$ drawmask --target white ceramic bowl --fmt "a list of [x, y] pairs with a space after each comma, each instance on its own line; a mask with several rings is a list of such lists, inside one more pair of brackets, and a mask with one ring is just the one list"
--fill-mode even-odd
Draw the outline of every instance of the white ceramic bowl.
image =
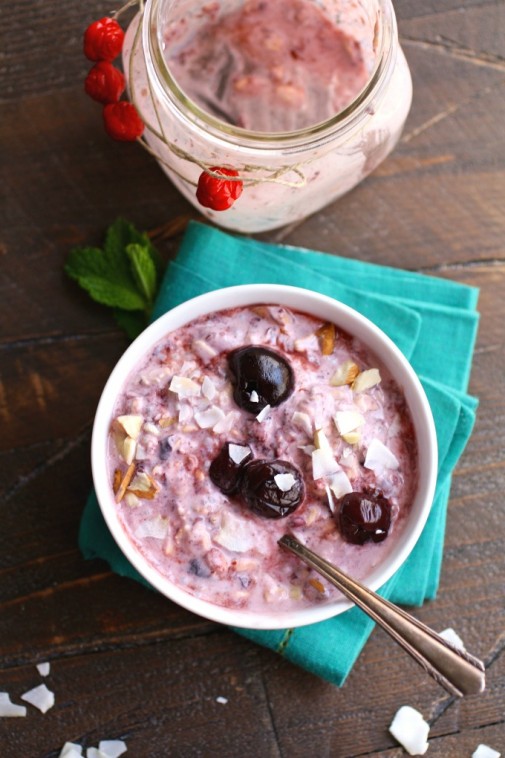
[[129, 347], [115, 366], [101, 396], [95, 419], [92, 440], [92, 467], [95, 489], [104, 518], [114, 538], [128, 560], [151, 585], [172, 600], [189, 610], [209, 619], [235, 626], [259, 629], [278, 629], [305, 625], [332, 617], [351, 607], [346, 598], [293, 611], [264, 613], [222, 607], [195, 597], [168, 580], [149, 564], [129, 539], [118, 518], [107, 467], [107, 443], [114, 405], [126, 378], [152, 346], [170, 332], [200, 316], [217, 310], [260, 303], [274, 303], [308, 313], [335, 324], [358, 338], [378, 356], [403, 390], [412, 417], [418, 444], [419, 468], [419, 485], [403, 533], [403, 537], [364, 581], [370, 588], [376, 589], [383, 585], [404, 562], [417, 542], [428, 517], [435, 490], [437, 467], [437, 446], [434, 422], [424, 390], [409, 363], [392, 341], [373, 323], [346, 305], [313, 291], [287, 286], [267, 284], [263, 285], [243, 285], [214, 291], [192, 299], [174, 308], [148, 327]]

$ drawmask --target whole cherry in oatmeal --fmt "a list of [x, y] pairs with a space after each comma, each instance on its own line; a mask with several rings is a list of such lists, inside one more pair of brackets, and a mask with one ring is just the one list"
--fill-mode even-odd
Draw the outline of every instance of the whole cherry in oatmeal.
[[[274, 608], [283, 611], [332, 600], [337, 592], [276, 545], [285, 531], [353, 576], [364, 579], [402, 538], [403, 529], [418, 481], [417, 444], [404, 394], [379, 358], [354, 336], [311, 315], [269, 303], [211, 312], [173, 331], [153, 347], [126, 380], [114, 410], [109, 443], [109, 468], [119, 518], [132, 544], [156, 570], [189, 593], [219, 605], [258, 611]], [[258, 357], [274, 361], [267, 372]]]

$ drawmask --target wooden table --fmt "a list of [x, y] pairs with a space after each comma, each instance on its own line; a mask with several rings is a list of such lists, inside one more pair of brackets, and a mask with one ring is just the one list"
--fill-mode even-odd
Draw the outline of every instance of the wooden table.
[[[0, 245], [1, 317], [0, 362], [1, 520], [0, 688], [19, 702], [19, 695], [40, 682], [35, 663], [51, 660], [50, 688], [56, 693], [56, 706], [45, 715], [30, 707], [27, 719], [0, 719], [0, 757], [56, 756], [67, 739], [90, 747], [102, 739], [125, 738], [130, 756], [290, 757], [398, 756], [403, 754], [386, 730], [398, 706], [408, 703], [419, 709], [431, 723], [429, 756], [466, 758], [480, 742], [505, 750], [504, 607], [505, 370], [504, 343], [505, 303], [505, 2], [396, 0], [400, 32], [414, 80], [415, 98], [402, 141], [392, 156], [363, 184], [340, 201], [297, 226], [271, 233], [266, 238], [431, 274], [481, 287], [481, 323], [470, 388], [481, 400], [476, 429], [455, 474], [449, 510], [440, 596], [417, 612], [435, 630], [453, 626], [488, 668], [486, 693], [457, 702], [425, 676], [381, 631], [376, 630], [341, 691], [213, 623], [200, 619], [129, 580], [115, 577], [102, 561], [84, 562], [76, 545], [79, 519], [90, 484], [89, 447], [93, 414], [103, 383], [127, 343], [105, 309], [92, 303], [63, 274], [62, 267], [71, 245], [98, 243], [107, 225], [120, 214], [147, 230], [194, 212], [139, 147], [114, 143], [104, 135], [98, 109], [81, 91], [87, 65], [80, 52], [84, 26], [110, 8], [97, 0], [85, 3], [13, 0], [2, 8], [2, 193]], [[167, 260], [176, 253], [181, 227], [159, 247]]]

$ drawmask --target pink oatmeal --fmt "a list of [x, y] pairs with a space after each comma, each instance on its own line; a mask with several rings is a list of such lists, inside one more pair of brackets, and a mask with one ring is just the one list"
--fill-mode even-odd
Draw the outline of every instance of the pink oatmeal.
[[[337, 598], [338, 592], [276, 544], [286, 531], [355, 577], [364, 578], [402, 537], [403, 525], [416, 489], [418, 476], [417, 448], [412, 423], [402, 392], [378, 358], [354, 337], [309, 315], [274, 305], [260, 305], [211, 312], [166, 335], [127, 379], [114, 411], [109, 444], [109, 468], [120, 520], [135, 548], [164, 576], [193, 595], [222, 606], [252, 610], [292, 610]], [[270, 401], [244, 361], [255, 367], [259, 359], [265, 361], [267, 379], [283, 376], [282, 388], [274, 388]], [[354, 522], [356, 513], [364, 523]]]

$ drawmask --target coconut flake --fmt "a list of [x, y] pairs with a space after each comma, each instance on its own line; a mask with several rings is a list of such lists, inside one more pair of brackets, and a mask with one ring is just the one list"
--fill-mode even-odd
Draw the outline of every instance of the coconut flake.
[[202, 385], [202, 395], [210, 401], [216, 396], [217, 390], [214, 384], [211, 379], [207, 376], [205, 376]]
[[472, 755], [472, 758], [500, 758], [501, 753], [490, 747], [482, 743], [477, 746], [477, 748]]
[[228, 703], [228, 699], [227, 698], [222, 696], [218, 696], [217, 698], [216, 696], [216, 702], [222, 704], [226, 704]]
[[238, 411], [229, 411], [222, 420], [217, 423], [213, 428], [213, 431], [218, 434], [224, 433], [225, 434], [229, 433], [235, 424], [236, 419], [240, 416]]
[[150, 538], [162, 540], [166, 537], [168, 526], [168, 519], [158, 516], [156, 518], [144, 521], [139, 525], [135, 531], [135, 536], [139, 539], [146, 538]]
[[238, 467], [246, 457], [251, 453], [251, 448], [247, 445], [241, 445], [230, 443], [228, 447], [228, 452], [230, 458]]
[[292, 422], [296, 427], [301, 429], [306, 432], [307, 435], [312, 438], [314, 433], [312, 420], [308, 414], [303, 412], [295, 411], [292, 416]]
[[316, 480], [326, 477], [328, 477], [338, 472], [340, 468], [339, 465], [335, 459], [332, 452], [325, 449], [315, 449], [312, 453], [312, 461], [313, 479]]
[[246, 552], [256, 547], [256, 540], [251, 530], [251, 526], [249, 522], [245, 522], [228, 512], [223, 514], [220, 531], [215, 535], [212, 536], [213, 541], [233, 552]]
[[105, 758], [105, 756], [98, 748], [94, 747], [88, 747], [86, 753], [86, 758]]
[[46, 713], [55, 703], [54, 693], [47, 688], [45, 684], [42, 684], [32, 689], [21, 695], [21, 699], [25, 700], [37, 708], [43, 713]]
[[5, 692], [0, 692], [0, 717], [26, 717], [27, 710], [25, 706], [17, 705], [11, 702], [9, 694]]
[[325, 489], [328, 501], [329, 508], [331, 513], [334, 514], [335, 512], [335, 503], [333, 494], [329, 486], [330, 485], [325, 484]]
[[219, 353], [213, 347], [203, 340], [195, 340], [192, 345], [192, 348], [196, 355], [201, 358], [205, 362], [207, 362]]
[[256, 390], [252, 390], [249, 397], [250, 402], [254, 403], [258, 403], [259, 401], [259, 396]]
[[107, 758], [119, 758], [123, 753], [127, 752], [127, 747], [125, 742], [121, 740], [104, 740], [99, 742], [99, 751]]
[[174, 375], [169, 386], [169, 390], [177, 394], [179, 398], [186, 398], [199, 396], [201, 392], [201, 387], [198, 383], [187, 377]]
[[346, 473], [341, 469], [330, 476], [328, 483], [331, 490], [337, 499], [353, 491], [352, 485]]
[[38, 664], [37, 663], [36, 667], [39, 673], [42, 677], [46, 677], [50, 672], [50, 663], [48, 662], [43, 662]]
[[261, 423], [267, 418], [270, 412], [271, 408], [271, 406], [267, 404], [259, 413], [256, 417], [256, 420]]
[[407, 751], [411, 755], [424, 755], [429, 747], [427, 740], [430, 728], [428, 723], [424, 720], [421, 713], [409, 706], [403, 706], [397, 711], [389, 728], [390, 732], [393, 736]]
[[283, 492], [287, 492], [292, 489], [296, 481], [294, 476], [290, 473], [283, 473], [274, 475], [274, 481], [277, 487]]
[[361, 413], [350, 410], [348, 411], [341, 411], [337, 412], [334, 418], [334, 421], [338, 431], [342, 436], [354, 431], [365, 423], [365, 418]]
[[440, 632], [439, 635], [441, 637], [453, 647], [459, 650], [465, 650], [465, 647], [463, 641], [455, 631], [455, 630], [451, 628], [447, 628]]
[[80, 744], [69, 742], [65, 742], [60, 753], [58, 758], [82, 758], [82, 748]]
[[381, 441], [374, 437], [370, 443], [367, 451], [365, 460], [363, 466], [372, 470], [378, 474], [382, 473], [384, 469], [398, 469], [399, 465], [399, 462], [395, 455]]
[[219, 422], [223, 420], [225, 417], [224, 411], [217, 406], [212, 405], [207, 409], [203, 411], [197, 411], [194, 415], [195, 420], [199, 427], [203, 429], [212, 428]]
[[146, 422], [143, 428], [146, 433], [151, 434], [157, 437], [160, 435], [160, 428], [151, 422]]

